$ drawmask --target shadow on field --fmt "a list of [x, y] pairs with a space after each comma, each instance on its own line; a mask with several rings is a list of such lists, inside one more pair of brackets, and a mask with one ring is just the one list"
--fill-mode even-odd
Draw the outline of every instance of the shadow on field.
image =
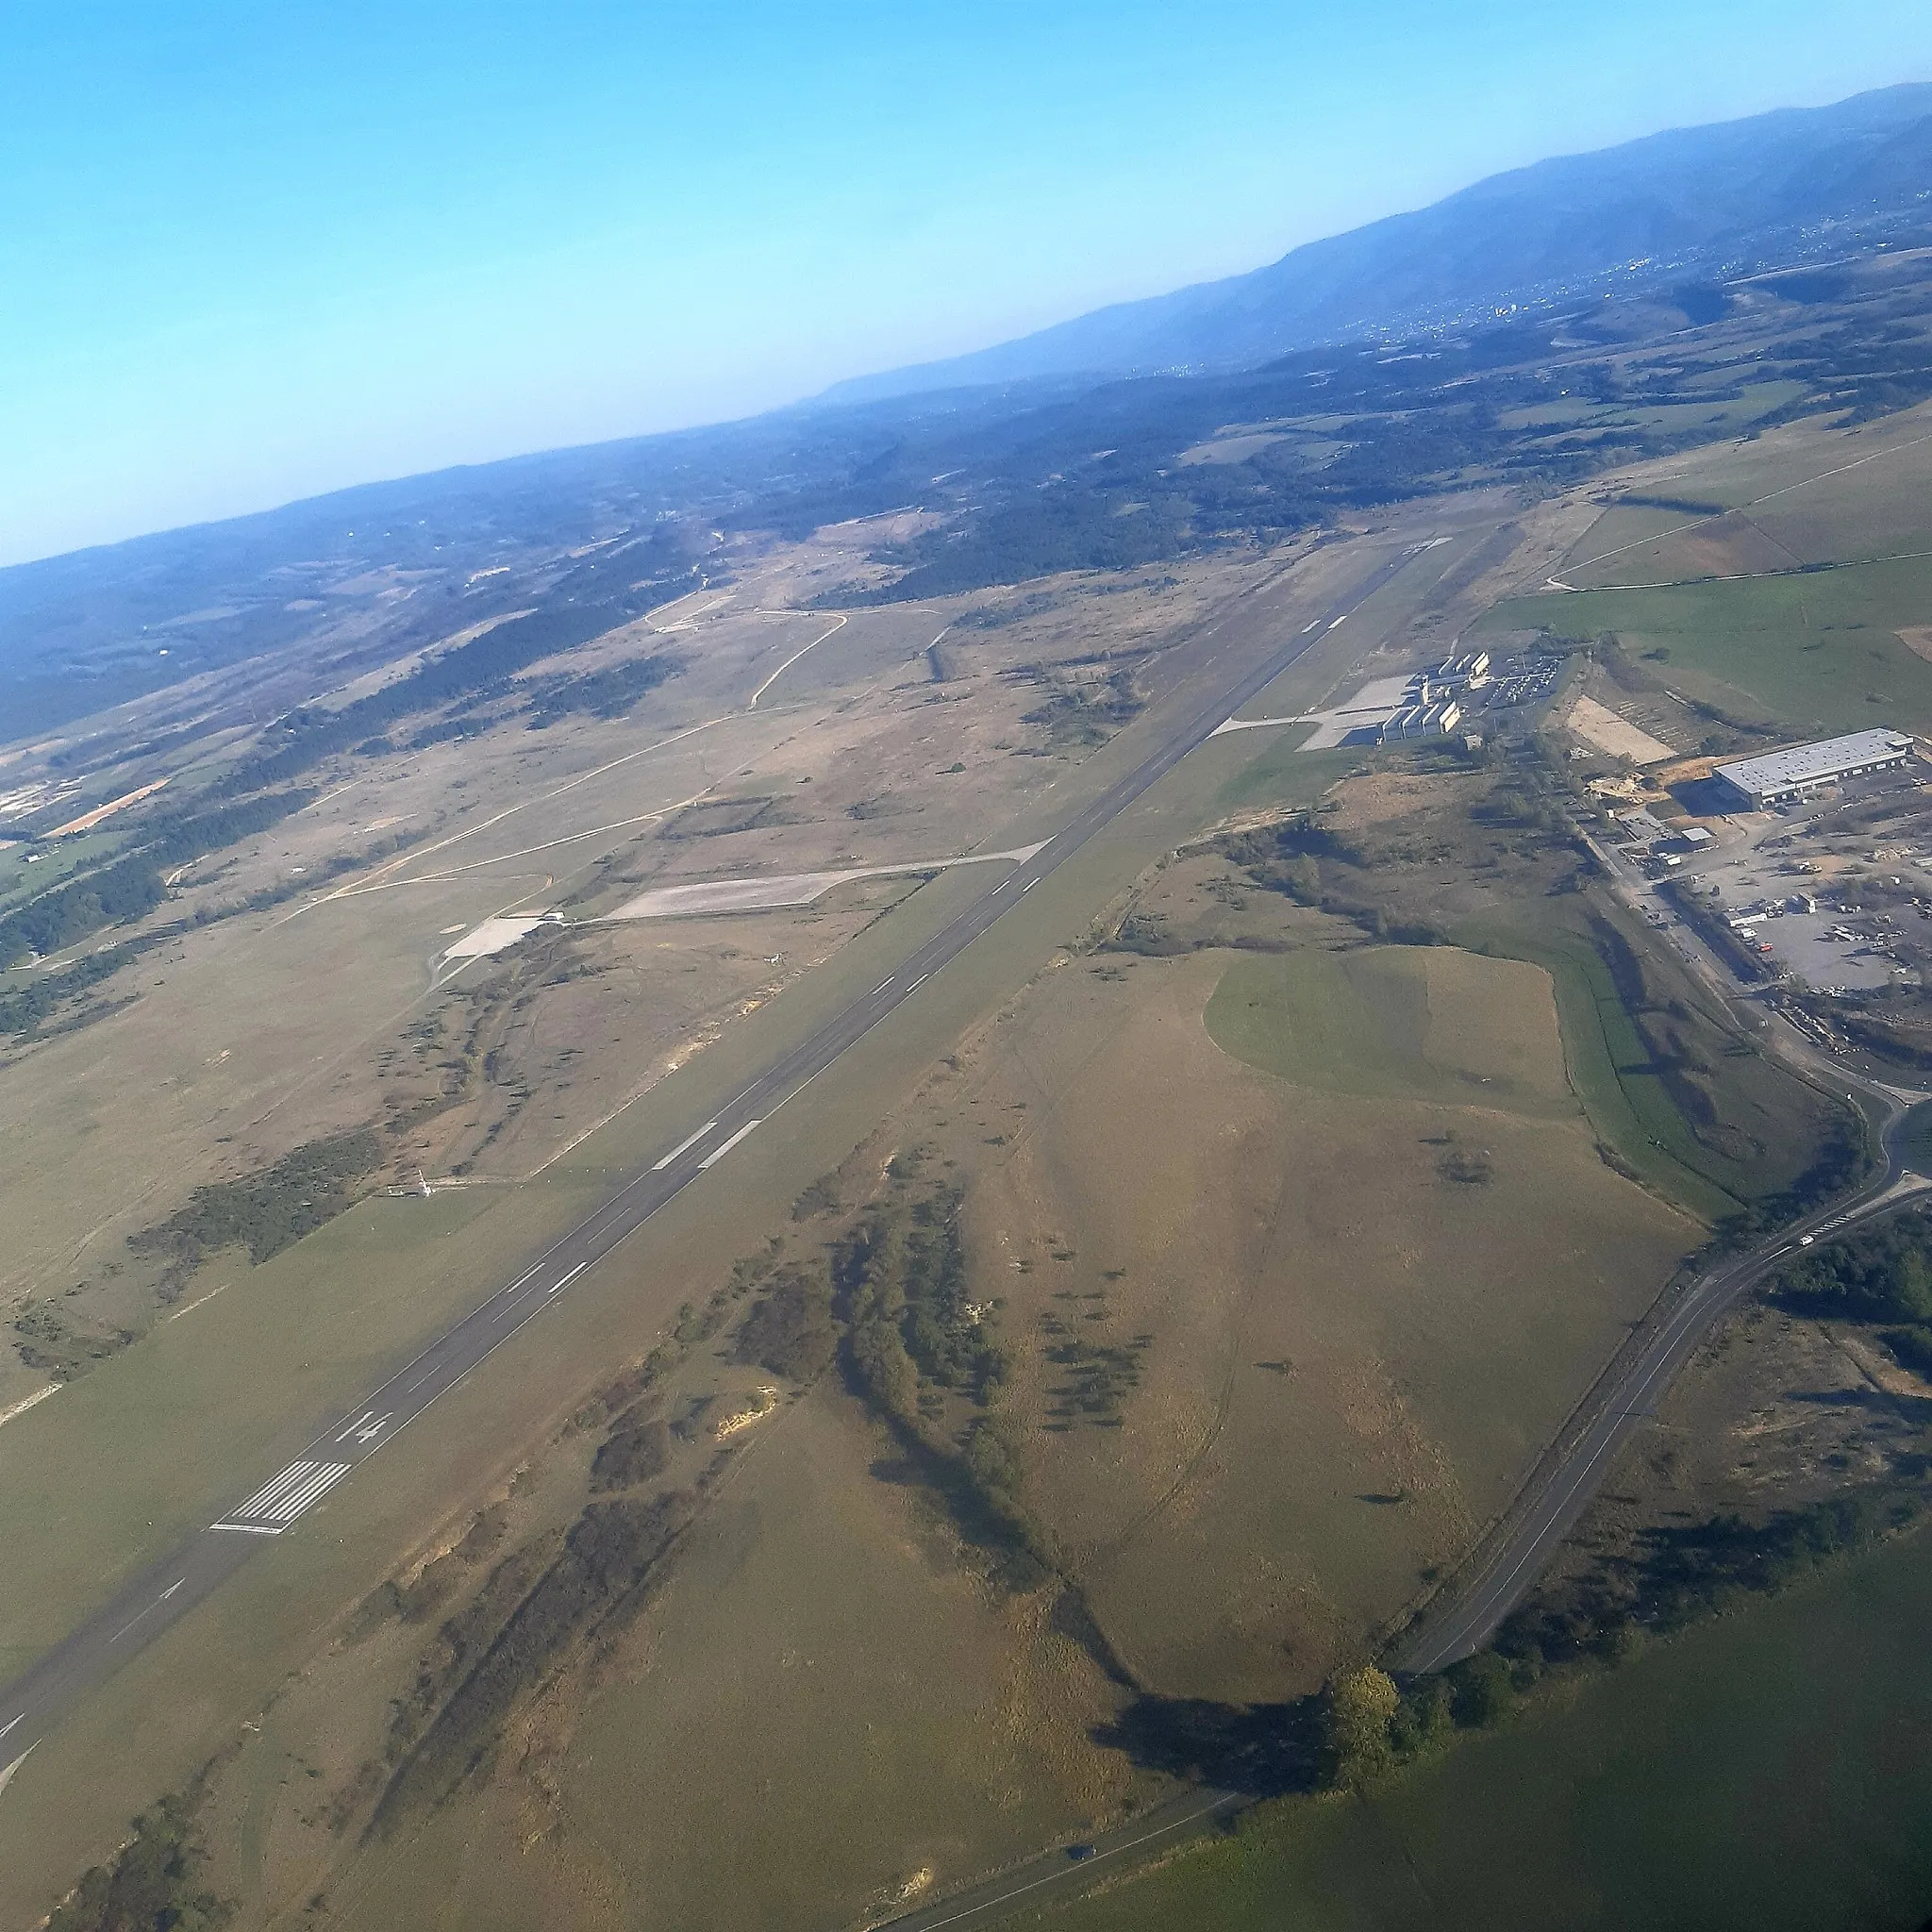
[[1274, 1796], [1316, 1789], [1320, 1782], [1322, 1737], [1319, 1698], [1311, 1696], [1287, 1703], [1244, 1706], [1142, 1693], [1113, 1723], [1096, 1727], [1091, 1735], [1099, 1746], [1122, 1751], [1138, 1766], [1258, 1796]]

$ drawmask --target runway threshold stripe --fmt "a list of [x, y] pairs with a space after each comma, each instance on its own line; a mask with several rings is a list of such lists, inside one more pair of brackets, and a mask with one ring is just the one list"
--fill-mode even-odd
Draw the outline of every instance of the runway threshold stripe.
[[306, 1480], [318, 1465], [305, 1459], [290, 1465], [267, 1485], [253, 1495], [233, 1513], [238, 1518], [261, 1516], [285, 1493]]
[[267, 1514], [270, 1519], [285, 1523], [293, 1521], [332, 1487], [350, 1472], [350, 1464], [325, 1464], [320, 1466], [301, 1486], [275, 1505]]

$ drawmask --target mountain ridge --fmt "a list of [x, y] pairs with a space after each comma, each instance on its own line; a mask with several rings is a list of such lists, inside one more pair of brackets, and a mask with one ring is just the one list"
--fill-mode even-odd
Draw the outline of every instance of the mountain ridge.
[[1903, 83], [1817, 108], [1781, 108], [1736, 121], [1663, 131], [1591, 153], [1555, 157], [1481, 179], [1435, 203], [1298, 246], [1274, 261], [1241, 275], [1106, 307], [976, 352], [846, 380], [823, 391], [815, 404], [841, 406], [933, 391], [1071, 375], [1108, 375], [1237, 368], [1349, 337], [1468, 319], [1476, 308], [1546, 298], [1647, 264], [1655, 275], [1752, 266], [1754, 247], [1801, 228], [1901, 211], [1932, 193], [1932, 83]]

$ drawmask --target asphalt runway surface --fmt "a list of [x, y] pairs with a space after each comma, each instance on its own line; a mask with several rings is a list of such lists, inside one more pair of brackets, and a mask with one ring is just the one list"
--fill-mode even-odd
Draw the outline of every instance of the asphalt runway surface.
[[294, 1528], [302, 1516], [530, 1321], [662, 1207], [773, 1119], [780, 1108], [1206, 740], [1223, 724], [1397, 575], [1423, 545], [1401, 549], [1169, 735], [1146, 759], [1081, 810], [1074, 819], [907, 958], [896, 972], [777, 1059], [731, 1100], [624, 1185], [515, 1279], [500, 1289], [344, 1414], [330, 1423], [284, 1469], [256, 1474], [257, 1488], [138, 1575], [0, 1693], [0, 1768], [19, 1759], [72, 1706], [213, 1591], [266, 1543]]

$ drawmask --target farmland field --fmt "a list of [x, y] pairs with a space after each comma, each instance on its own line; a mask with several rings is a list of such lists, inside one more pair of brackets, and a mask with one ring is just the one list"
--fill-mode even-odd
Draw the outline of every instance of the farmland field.
[[1583, 639], [1612, 630], [1663, 687], [1742, 719], [1800, 731], [1849, 731], [1885, 723], [1914, 731], [1932, 728], [1932, 667], [1900, 636], [1932, 623], [1932, 411], [1923, 408], [1850, 430], [1806, 422], [1628, 473], [1631, 504], [1612, 500], [1551, 574], [1573, 591], [1526, 590], [1490, 610], [1479, 628], [1497, 632], [1542, 626]]
[[1932, 1665], [1917, 1634], [1932, 1571], [1932, 1538], [1924, 1531], [1656, 1647], [1626, 1665], [1541, 1703], [1497, 1731], [1464, 1739], [1371, 1795], [1287, 1801], [1261, 1813], [1236, 1839], [1204, 1846], [1092, 1899], [1023, 1919], [1052, 1932], [1128, 1932], [1183, 1924], [1207, 1932], [1400, 1932], [1436, 1926], [1496, 1932], [1672, 1932], [1725, 1925], [1801, 1932], [1918, 1924], [1932, 1905], [1932, 1770], [1921, 1746], [1932, 1714]]

